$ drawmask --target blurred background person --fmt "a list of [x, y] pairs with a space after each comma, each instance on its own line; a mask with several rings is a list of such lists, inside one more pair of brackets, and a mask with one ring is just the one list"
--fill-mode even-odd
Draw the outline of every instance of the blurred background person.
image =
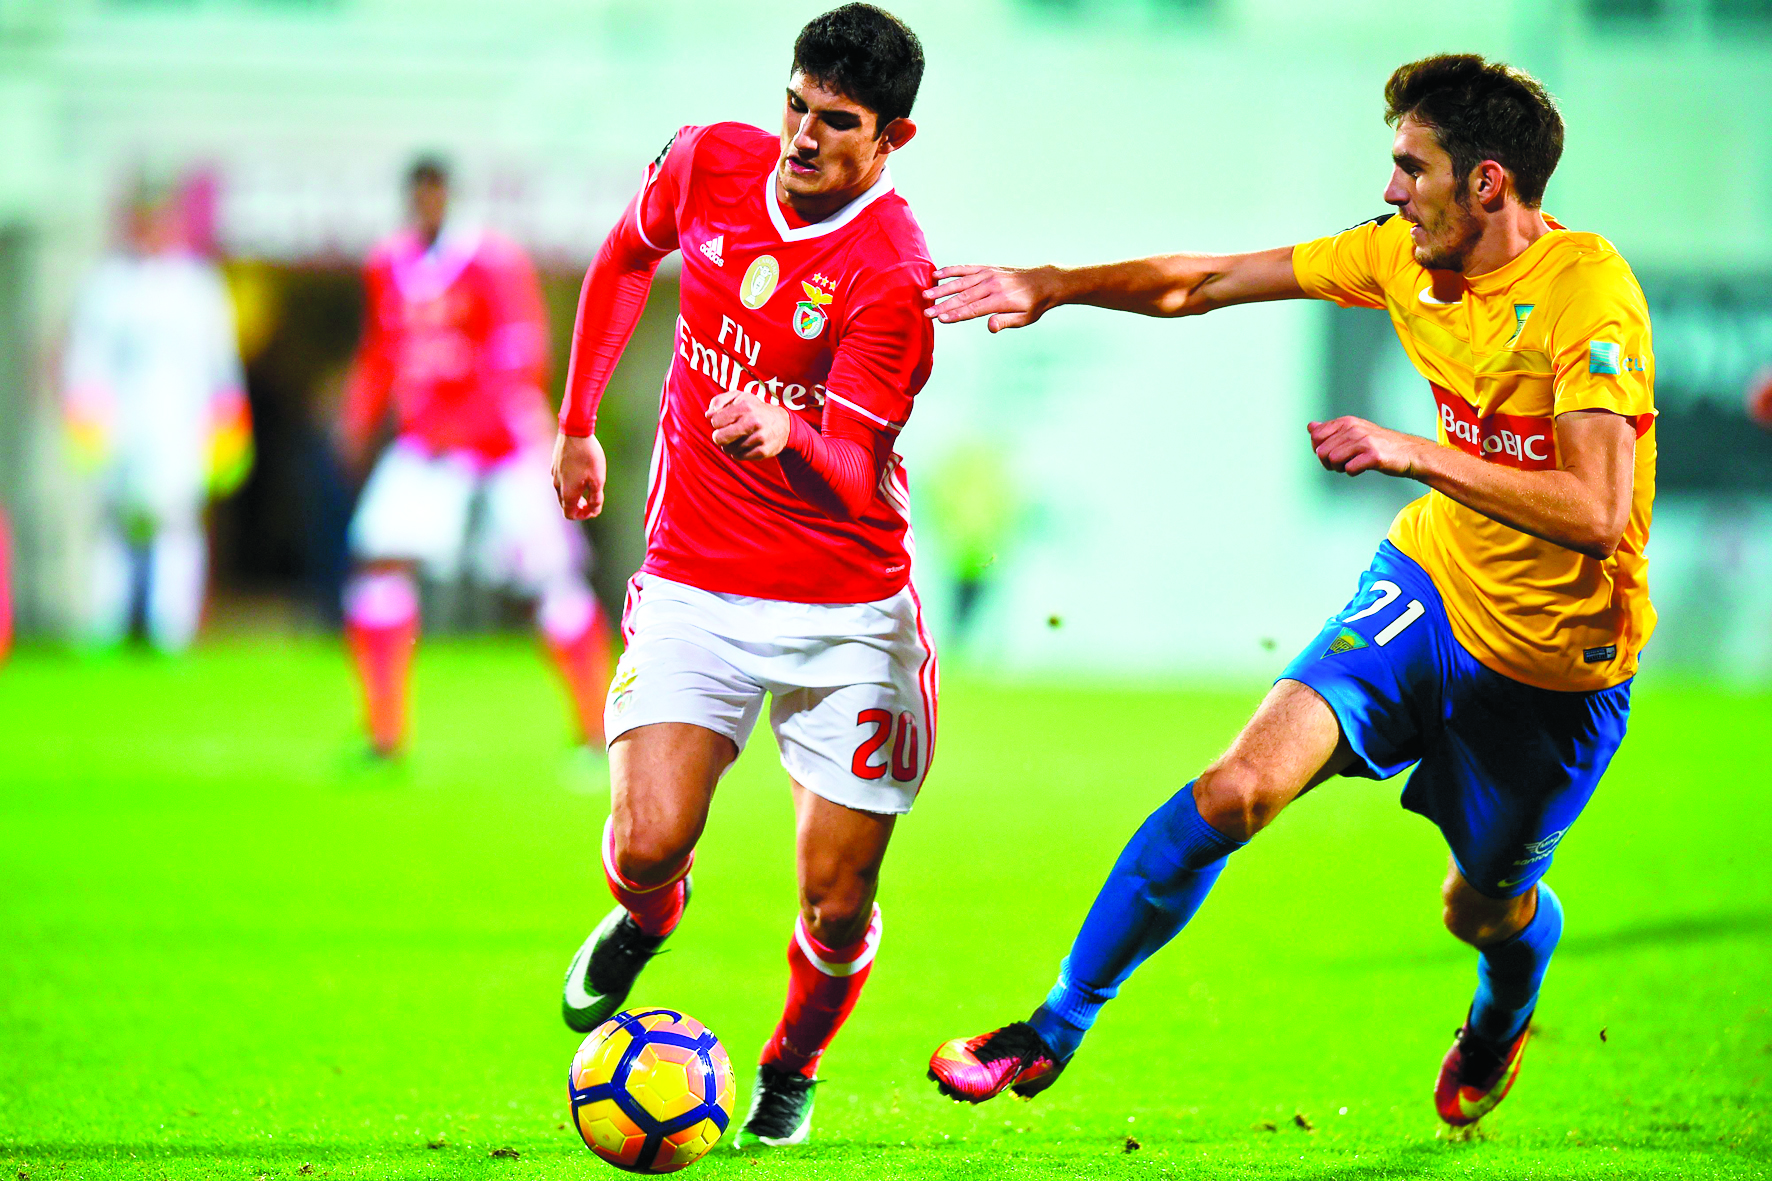
[[603, 748], [602, 709], [612, 663], [608, 623], [584, 575], [589, 550], [581, 534], [557, 512], [549, 469], [553, 419], [547, 400], [548, 336], [545, 310], [532, 266], [520, 246], [486, 229], [449, 215], [449, 170], [440, 157], [424, 156], [408, 171], [409, 224], [373, 250], [365, 271], [366, 303], [363, 336], [346, 391], [340, 434], [345, 463], [355, 472], [365, 471], [391, 413], [394, 435], [367, 478], [348, 533], [354, 568], [343, 593], [345, 629], [362, 690], [371, 751], [382, 758], [400, 754], [406, 740], [410, 662], [420, 625], [419, 575], [450, 583], [466, 574], [534, 600], [536, 624], [569, 694], [580, 741], [599, 755]]
[[206, 500], [237, 488], [252, 464], [252, 436], [231, 307], [217, 267], [190, 248], [183, 204], [170, 186], [143, 179], [130, 197], [121, 248], [101, 259], [77, 294], [63, 369], [64, 409], [78, 465], [98, 484], [99, 520], [93, 542], [84, 632], [91, 643], [110, 646], [126, 637], [138, 617], [149, 641], [162, 652], [181, 652], [194, 640], [202, 613], [207, 567], [207, 542], [203, 518]]
[[1008, 542], [1018, 508], [1013, 478], [999, 445], [982, 438], [970, 438], [949, 450], [933, 470], [929, 500], [945, 544], [941, 549], [952, 595], [948, 625], [950, 646], [963, 654], [971, 654], [981, 603], [1002, 550]]
[[1772, 365], [1761, 371], [1750, 385], [1747, 398], [1747, 410], [1750, 418], [1764, 428], [1772, 429]]

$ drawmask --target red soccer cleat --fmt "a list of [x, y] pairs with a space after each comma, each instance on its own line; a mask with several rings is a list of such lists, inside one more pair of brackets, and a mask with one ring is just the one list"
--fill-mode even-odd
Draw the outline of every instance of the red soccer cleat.
[[1525, 1026], [1500, 1054], [1470, 1034], [1469, 1023], [1457, 1032], [1455, 1042], [1444, 1058], [1435, 1089], [1435, 1104], [1439, 1115], [1449, 1125], [1461, 1127], [1473, 1124], [1497, 1106], [1507, 1094], [1517, 1076], [1531, 1024], [1529, 1017]]
[[941, 1093], [954, 1100], [980, 1104], [1008, 1089], [1027, 1099], [1049, 1087], [1064, 1068], [1034, 1028], [1026, 1022], [1017, 1022], [984, 1035], [947, 1041], [932, 1055], [927, 1077], [936, 1082]]

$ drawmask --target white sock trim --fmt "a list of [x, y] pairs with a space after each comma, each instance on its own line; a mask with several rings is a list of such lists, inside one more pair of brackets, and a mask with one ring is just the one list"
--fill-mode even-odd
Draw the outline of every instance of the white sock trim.
[[828, 961], [820, 957], [805, 926], [804, 918], [797, 918], [794, 930], [795, 939], [801, 951], [812, 965], [826, 976], [845, 977], [856, 974], [871, 964], [877, 952], [882, 930], [882, 918], [879, 906], [875, 902], [866, 932], [863, 938], [863, 950], [854, 960], [847, 962]]
[[417, 589], [412, 579], [404, 573], [383, 572], [354, 576], [347, 586], [344, 595], [344, 614], [350, 622], [364, 627], [381, 628], [403, 625], [416, 618], [419, 608]]

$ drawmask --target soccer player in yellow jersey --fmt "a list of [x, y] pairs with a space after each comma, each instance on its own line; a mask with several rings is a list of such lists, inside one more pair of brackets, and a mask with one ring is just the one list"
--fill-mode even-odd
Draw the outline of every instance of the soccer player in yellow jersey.
[[1308, 426], [1316, 457], [1329, 470], [1415, 479], [1429, 490], [1400, 513], [1354, 597], [1287, 669], [1227, 753], [1150, 816], [1119, 857], [1045, 1000], [1027, 1021], [940, 1046], [929, 1071], [947, 1095], [978, 1103], [1010, 1087], [1025, 1097], [1051, 1086], [1121, 982], [1188, 922], [1231, 855], [1297, 797], [1336, 774], [1386, 778], [1414, 765], [1402, 803], [1437, 823], [1452, 850], [1443, 890], [1445, 926], [1479, 952], [1476, 993], [1436, 1085], [1436, 1109], [1449, 1124], [1471, 1124], [1501, 1101], [1515, 1078], [1541, 983], [1562, 928], [1563, 910], [1542, 876], [1622, 740], [1638, 653], [1655, 624], [1644, 577], [1655, 463], [1652, 341], [1643, 295], [1626, 263], [1602, 237], [1566, 229], [1540, 211], [1541, 197], [1563, 149], [1563, 123], [1551, 96], [1526, 73], [1470, 55], [1442, 55], [1399, 67], [1384, 89], [1395, 163], [1384, 197], [1395, 213], [1311, 243], [1237, 256], [1172, 255], [1080, 269], [957, 267], [940, 270], [931, 313], [944, 323], [988, 315], [992, 331], [1029, 325], [1058, 304], [1079, 303], [1159, 316], [1196, 315], [1236, 303], [1307, 297], [1387, 310], [1438, 408], [1437, 439], [1415, 438], [1351, 416]]

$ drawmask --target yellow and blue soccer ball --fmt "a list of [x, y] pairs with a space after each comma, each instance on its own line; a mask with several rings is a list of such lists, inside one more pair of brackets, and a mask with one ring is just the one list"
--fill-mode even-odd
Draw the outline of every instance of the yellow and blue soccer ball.
[[663, 1009], [637, 1009], [619, 1013], [588, 1035], [574, 1056], [569, 1077], [569, 1095], [574, 1122], [586, 1144], [603, 1160], [630, 1172], [665, 1173], [682, 1169], [701, 1157], [718, 1141], [731, 1120], [737, 1091], [729, 1056], [715, 1035], [699, 1022], [679, 1012]]

